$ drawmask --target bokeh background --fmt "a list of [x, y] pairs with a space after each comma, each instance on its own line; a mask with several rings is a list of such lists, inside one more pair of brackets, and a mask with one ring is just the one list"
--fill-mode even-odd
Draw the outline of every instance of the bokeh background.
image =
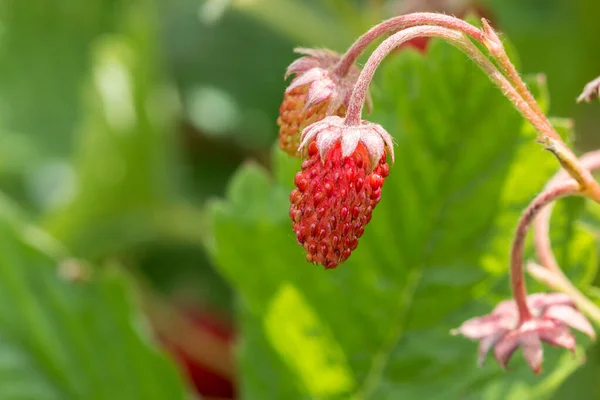
[[[214, 267], [205, 249], [210, 240], [204, 206], [210, 199], [223, 196], [230, 178], [240, 165], [252, 160], [268, 168], [277, 130], [275, 121], [285, 85], [282, 73], [295, 56], [291, 50], [297, 46], [328, 47], [341, 52], [368, 27], [387, 17], [413, 11], [441, 11], [463, 17], [470, 11], [488, 18], [509, 39], [519, 55], [518, 63], [523, 73], [545, 73], [550, 93], [550, 114], [574, 119], [576, 135], [574, 144], [579, 151], [600, 147], [600, 105], [574, 103], [584, 84], [600, 74], [600, 2], [593, 0], [387, 0], [0, 0], [0, 191], [35, 223], [61, 242], [73, 257], [95, 264], [115, 263], [124, 267], [159, 306], [149, 306], [155, 330], [183, 366], [187, 366], [199, 392], [211, 398], [233, 398], [235, 394], [235, 363], [231, 344], [237, 333], [234, 311], [235, 295]], [[174, 313], [182, 320], [170, 321]]]

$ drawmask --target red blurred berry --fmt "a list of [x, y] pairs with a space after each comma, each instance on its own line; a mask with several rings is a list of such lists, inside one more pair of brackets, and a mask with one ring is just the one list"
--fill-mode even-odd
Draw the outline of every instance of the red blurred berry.
[[[235, 337], [234, 327], [221, 315], [211, 310], [196, 308], [192, 309], [182, 308], [182, 315], [185, 319], [187, 328], [194, 330], [189, 332], [179, 329], [176, 339], [167, 335], [161, 337], [165, 346], [175, 358], [182, 372], [186, 375], [196, 392], [205, 397], [224, 399], [237, 399], [235, 384], [230, 377], [222, 372], [224, 363], [230, 363], [224, 360], [233, 360], [232, 348]], [[203, 342], [208, 351], [202, 351], [201, 355], [194, 353], [194, 348], [185, 344], [188, 340], [199, 341]]]

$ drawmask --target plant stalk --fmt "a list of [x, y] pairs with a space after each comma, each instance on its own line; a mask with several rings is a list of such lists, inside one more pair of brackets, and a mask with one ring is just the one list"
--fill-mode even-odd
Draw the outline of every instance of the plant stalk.
[[528, 229], [540, 211], [549, 204], [565, 196], [581, 194], [579, 184], [573, 181], [569, 181], [558, 185], [554, 186], [538, 195], [526, 209], [522, 215], [517, 227], [514, 238], [511, 253], [511, 283], [514, 299], [516, 303], [519, 314], [520, 325], [533, 317], [532, 316], [526, 301], [527, 295], [523, 270], [524, 247]]
[[391, 18], [373, 27], [356, 40], [342, 57], [335, 68], [334, 73], [339, 76], [345, 76], [358, 58], [370, 44], [380, 37], [386, 34], [396, 32], [410, 27], [422, 25], [438, 26], [462, 32], [474, 38], [478, 41], [481, 41], [483, 34], [478, 28], [460, 19], [442, 14], [436, 13], [425, 13], [412, 13]]

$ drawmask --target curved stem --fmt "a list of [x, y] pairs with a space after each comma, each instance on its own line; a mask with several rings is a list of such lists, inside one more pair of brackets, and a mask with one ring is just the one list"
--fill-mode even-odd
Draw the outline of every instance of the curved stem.
[[[482, 19], [483, 31], [455, 17], [432, 13], [414, 13], [389, 19], [373, 27], [352, 45], [336, 66], [334, 73], [344, 76], [364, 49], [377, 38], [389, 32], [396, 32], [382, 43], [373, 53], [362, 72], [354, 89], [347, 113], [346, 124], [358, 126], [370, 82], [377, 66], [392, 49], [413, 38], [435, 36], [445, 39], [471, 57], [488, 75], [518, 110], [534, 127], [540, 135], [539, 141], [556, 156], [561, 165], [581, 186], [583, 193], [600, 204], [600, 185], [586, 169], [582, 167], [574, 153], [563, 141], [543, 112], [528, 89], [508, 57], [501, 41], [496, 33], [486, 20]], [[485, 46], [499, 65], [502, 72], [485, 56], [473, 44], [465, 35], [470, 36]]]
[[[376, 69], [384, 58], [394, 49], [409, 40], [419, 37], [440, 37], [461, 50], [475, 62], [501, 90], [504, 95], [508, 98], [522, 115], [526, 119], [543, 135], [548, 131], [547, 125], [542, 118], [533, 111], [508, 80], [496, 67], [463, 33], [442, 27], [434, 26], [418, 26], [407, 28], [394, 34], [383, 41], [371, 55], [360, 74], [350, 99], [346, 117], [346, 125], [356, 125], [360, 124], [362, 108], [366, 98], [369, 86]], [[562, 149], [558, 144], [557, 148]]]
[[[550, 221], [553, 209], [553, 204], [548, 204], [538, 215], [535, 220], [533, 228], [534, 236], [534, 240], [537, 256], [541, 264], [545, 267], [553, 271], [558, 271], [562, 272], [552, 252], [549, 235]], [[580, 164], [589, 171], [593, 171], [600, 168], [600, 150], [587, 153], [580, 157]], [[570, 179], [569, 175], [566, 171], [561, 170], [550, 180], [546, 186], [546, 190]]]
[[527, 265], [527, 270], [535, 279], [553, 289], [554, 290], [567, 294], [573, 301], [579, 310], [598, 325], [600, 325], [600, 308], [577, 288], [561, 270], [553, 271], [543, 266], [530, 261]]
[[418, 26], [409, 28], [396, 33], [383, 41], [371, 55], [361, 72], [353, 90], [349, 103], [346, 116], [346, 125], [360, 125], [362, 109], [367, 95], [369, 86], [373, 76], [377, 68], [381, 62], [391, 51], [405, 42], [418, 37], [439, 37], [452, 42], [460, 40], [463, 36], [462, 33], [445, 28], [433, 26]]
[[463, 51], [468, 54], [498, 87], [502, 91], [503, 95], [509, 99], [513, 105], [521, 114], [525, 119], [529, 121], [538, 132], [543, 136], [549, 136], [553, 137], [553, 128], [548, 126], [545, 121], [545, 116], [542, 117], [535, 112], [523, 98], [511, 83], [497, 68], [471, 41], [465, 41], [460, 45], [464, 46]]
[[[557, 290], [563, 291], [571, 296], [579, 308], [583, 311], [598, 324], [600, 324], [600, 308], [588, 299], [568, 278], [559, 266], [553, 253], [549, 234], [550, 220], [553, 209], [553, 204], [549, 204], [538, 214], [534, 222], [533, 228], [534, 238], [534, 244], [538, 260], [548, 273], [544, 274], [542, 270], [530, 268], [530, 272], [534, 273], [535, 277], [543, 279], [550, 286]], [[592, 171], [600, 168], [600, 149], [583, 155], [580, 159], [580, 164], [589, 171]], [[550, 188], [569, 180], [569, 176], [563, 169], [547, 183], [546, 188]]]
[[560, 140], [560, 136], [555, 130], [539, 106], [539, 105], [527, 87], [514, 66], [510, 60], [502, 43], [498, 36], [487, 20], [483, 17], [482, 22], [482, 28], [484, 36], [483, 41], [492, 56], [498, 63], [501, 69], [519, 93], [535, 113], [539, 115], [549, 127], [548, 132], [548, 136], [552, 137]]
[[421, 25], [427, 25], [440, 26], [459, 31], [471, 36], [480, 42], [483, 34], [478, 28], [464, 21], [454, 17], [436, 13], [425, 13], [421, 12], [408, 14], [391, 18], [373, 27], [354, 42], [340, 60], [335, 68], [334, 73], [339, 76], [345, 76], [348, 72], [350, 68], [366, 48], [375, 40], [385, 34], [399, 31], [406, 28]]
[[523, 260], [524, 246], [527, 232], [534, 219], [543, 208], [557, 199], [570, 195], [580, 194], [578, 182], [570, 181], [553, 187], [539, 194], [527, 208], [522, 215], [516, 230], [511, 253], [511, 284], [513, 292], [513, 296], [518, 308], [520, 324], [526, 321], [532, 317], [526, 301], [526, 290], [523, 271]]
[[[533, 125], [540, 135], [539, 141], [554, 154], [564, 169], [581, 185], [582, 192], [600, 204], [600, 186], [588, 171], [580, 165], [576, 156], [563, 141], [541, 109], [510, 60], [501, 41], [496, 33], [486, 20], [482, 19], [483, 27], [481, 31], [469, 23], [454, 17], [435, 13], [412, 13], [387, 20], [373, 27], [358, 39], [348, 50], [340, 60], [333, 73], [344, 76], [365, 48], [376, 39], [389, 32], [398, 32], [380, 45], [368, 61], [370, 61], [379, 49], [384, 53], [369, 72], [368, 77], [357, 84], [359, 98], [349, 110], [347, 121], [349, 125], [355, 125], [359, 123], [365, 96], [371, 79], [378, 64], [392, 49], [413, 38], [427, 36], [438, 36], [450, 41], [456, 40], [461, 45], [453, 44], [461, 48], [483, 68], [524, 117]], [[501, 73], [465, 36], [455, 37], [448, 36], [452, 30], [470, 36], [485, 46], [501, 68]], [[410, 31], [410, 27], [437, 27], [446, 29], [445, 33], [436, 34], [423, 31], [418, 36], [413, 32], [403, 38], [397, 37], [393, 46], [388, 40], [403, 32]], [[381, 46], [387, 42], [386, 46], [392, 46], [387, 50]], [[480, 55], [483, 60], [476, 60], [475, 55]]]
[[536, 124], [533, 124], [541, 135], [540, 142], [555, 155], [563, 168], [581, 185], [582, 191], [588, 196], [600, 204], [600, 186], [587, 169], [583, 167], [573, 152], [563, 141], [539, 106], [534, 97], [530, 92], [514, 66], [510, 60], [500, 39], [494, 30], [485, 19], [482, 19], [482, 25], [483, 35], [482, 42], [496, 61], [509, 81], [536, 116]]

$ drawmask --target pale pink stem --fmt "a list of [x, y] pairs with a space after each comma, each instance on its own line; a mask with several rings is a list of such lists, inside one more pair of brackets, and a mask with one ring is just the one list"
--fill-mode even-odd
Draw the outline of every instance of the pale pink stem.
[[454, 42], [459, 40], [463, 37], [461, 33], [450, 29], [433, 26], [415, 26], [398, 32], [384, 40], [371, 55], [361, 72], [353, 90], [349, 103], [345, 121], [347, 125], [360, 125], [362, 110], [367, 95], [369, 86], [373, 76], [377, 68], [381, 62], [391, 51], [405, 42], [418, 37], [429, 37], [434, 36], [443, 38], [450, 42]]
[[386, 34], [396, 32], [406, 28], [421, 25], [428, 25], [439, 26], [463, 32], [481, 42], [482, 33], [478, 28], [464, 21], [451, 16], [435, 13], [413, 13], [391, 18], [376, 25], [355, 41], [339, 61], [334, 73], [339, 76], [345, 76], [348, 72], [350, 68], [362, 53], [374, 40]]
[[[362, 109], [367, 95], [370, 83], [377, 68], [383, 59], [394, 49], [409, 40], [419, 37], [440, 37], [459, 49], [474, 61], [500, 89], [517, 109], [538, 131], [543, 132], [547, 130], [547, 126], [544, 122], [531, 108], [506, 78], [484, 54], [461, 32], [442, 27], [424, 25], [404, 29], [392, 35], [382, 42], [371, 55], [360, 74], [353, 90], [349, 103], [346, 118], [346, 125], [360, 125]], [[558, 142], [555, 147], [561, 148]]]
[[[563, 291], [572, 297], [578, 307], [597, 323], [600, 323], [600, 308], [586, 297], [569, 279], [561, 269], [552, 251], [549, 231], [550, 225], [550, 220], [554, 206], [550, 203], [538, 214], [534, 222], [533, 230], [534, 232], [534, 243], [538, 259], [543, 268], [547, 269], [551, 275], [552, 279], [545, 281], [550, 286], [554, 289]], [[580, 158], [580, 165], [590, 171], [592, 171], [600, 168], [600, 150], [587, 153]], [[566, 171], [561, 170], [550, 180], [546, 186], [547, 189], [554, 187], [569, 180], [569, 176]]]
[[527, 232], [531, 224], [540, 211], [549, 204], [556, 200], [566, 196], [580, 194], [579, 189], [579, 184], [573, 180], [552, 187], [538, 195], [526, 209], [522, 215], [516, 230], [511, 253], [511, 281], [513, 296], [518, 308], [520, 324], [532, 318], [532, 316], [526, 301], [527, 296], [523, 269], [524, 247]]
[[[357, 82], [352, 95], [347, 113], [346, 125], [359, 125], [361, 118], [362, 108], [366, 98], [370, 82], [378, 65], [389, 52], [403, 43], [417, 37], [441, 37], [460, 49], [478, 64], [524, 117], [531, 123], [540, 134], [540, 142], [555, 155], [561, 164], [581, 186], [586, 195], [600, 203], [600, 186], [586, 169], [581, 167], [576, 156], [562, 140], [541, 110], [509, 59], [499, 38], [487, 21], [483, 20], [483, 31], [459, 19], [441, 14], [429, 13], [415, 13], [390, 19], [374, 27], [356, 41], [342, 58], [336, 68], [337, 73], [344, 75], [362, 51], [376, 38], [388, 32], [396, 31], [412, 24], [421, 24], [400, 31], [387, 38], [371, 55]], [[501, 67], [503, 73], [464, 35], [469, 35], [487, 48]]]
[[535, 121], [528, 118], [541, 135], [539, 141], [549, 150], [553, 152], [563, 167], [574, 179], [580, 183], [582, 191], [587, 196], [600, 204], [600, 185], [596, 181], [588, 170], [580, 165], [579, 160], [570, 148], [565, 144], [548, 119], [542, 111], [531, 93], [528, 89], [510, 60], [500, 39], [495, 31], [484, 18], [482, 20], [482, 31], [483, 35], [482, 42], [499, 65], [501, 69], [519, 95], [528, 105], [534, 116]]
[[517, 91], [528, 104], [531, 108], [547, 125], [547, 131], [543, 133], [554, 139], [561, 140], [560, 136], [555, 130], [542, 111], [534, 97], [530, 92], [506, 53], [505, 49], [498, 35], [485, 18], [482, 19], [483, 42], [493, 57], [498, 63], [501, 69], [505, 74], [510, 82], [514, 85]]
[[[551, 215], [554, 207], [553, 204], [548, 204], [538, 215], [535, 220], [533, 228], [534, 236], [534, 240], [537, 256], [540, 264], [552, 271], [563, 273], [558, 265], [552, 251], [549, 234], [549, 228]], [[600, 149], [583, 155], [579, 159], [581, 166], [589, 171], [593, 171], [600, 168]], [[560, 170], [548, 183], [545, 188], [548, 189], [560, 183], [568, 181], [570, 177], [566, 171]]]

